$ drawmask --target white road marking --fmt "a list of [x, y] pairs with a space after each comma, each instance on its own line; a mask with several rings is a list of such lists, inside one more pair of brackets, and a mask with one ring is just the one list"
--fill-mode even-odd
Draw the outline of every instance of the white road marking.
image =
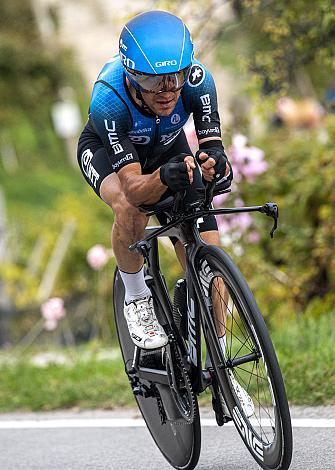
[[[113, 428], [136, 427], [145, 427], [145, 422], [141, 419], [115, 419], [117, 418], [109, 419], [104, 418], [100, 419], [75, 419], [71, 419], [21, 420], [6, 420], [0, 421], [0, 429], [35, 429], [80, 428]], [[296, 428], [335, 428], [335, 419], [292, 419], [292, 426]], [[217, 426], [215, 419], [201, 419], [201, 425], [205, 427], [213, 427]], [[269, 421], [262, 421], [264, 427], [270, 425]], [[223, 426], [233, 426], [232, 421]]]

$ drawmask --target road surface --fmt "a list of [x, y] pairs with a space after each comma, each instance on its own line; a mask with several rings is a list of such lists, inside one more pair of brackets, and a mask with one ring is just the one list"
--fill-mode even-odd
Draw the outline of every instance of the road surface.
[[[0, 415], [0, 470], [6, 470], [159, 470], [167, 470], [171, 468], [156, 448], [149, 433], [135, 411], [126, 412], [100, 412], [33, 414]], [[294, 439], [294, 454], [291, 470], [335, 470], [335, 414], [332, 408], [321, 408], [316, 411], [312, 408], [305, 414], [299, 409], [293, 409]], [[203, 411], [202, 450], [197, 470], [255, 470], [259, 468], [245, 448], [233, 426], [215, 427], [209, 411]]]

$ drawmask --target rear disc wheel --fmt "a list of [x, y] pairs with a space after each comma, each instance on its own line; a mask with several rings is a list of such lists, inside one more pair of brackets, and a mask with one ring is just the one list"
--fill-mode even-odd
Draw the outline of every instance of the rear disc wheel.
[[[194, 408], [192, 420], [184, 419], [188, 412], [184, 401], [184, 410], [182, 414], [176, 403], [176, 399], [169, 386], [143, 380], [143, 382], [149, 389], [153, 386], [156, 396], [146, 398], [139, 396], [134, 397], [149, 430], [158, 448], [172, 467], [181, 470], [191, 470], [195, 468], [199, 459], [201, 444], [201, 434], [200, 421], [197, 400], [193, 403]], [[131, 364], [134, 354], [134, 344], [130, 337], [123, 312], [124, 304], [124, 285], [117, 269], [114, 276], [113, 298], [116, 327], [124, 364]], [[143, 366], [163, 369], [160, 353], [151, 354], [145, 351], [143, 355]]]

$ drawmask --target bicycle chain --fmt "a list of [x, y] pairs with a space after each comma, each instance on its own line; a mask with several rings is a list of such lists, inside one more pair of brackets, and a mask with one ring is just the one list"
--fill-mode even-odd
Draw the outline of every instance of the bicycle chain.
[[[191, 413], [193, 417], [189, 420], [183, 419], [178, 419], [174, 420], [168, 419], [161, 396], [157, 387], [153, 382], [151, 388], [153, 394], [157, 401], [158, 412], [162, 423], [163, 424], [169, 423], [175, 425], [190, 425], [194, 423], [195, 418], [197, 415], [196, 398], [194, 393], [189, 375], [186, 369], [180, 356], [179, 352], [175, 346], [174, 349], [174, 357], [176, 361], [179, 368], [182, 369], [183, 375], [183, 380], [187, 382], [187, 390], [188, 394], [191, 398]], [[145, 357], [149, 357], [151, 355], [157, 354], [157, 351], [151, 351], [146, 353]], [[171, 391], [174, 402], [179, 412], [181, 411]]]
[[[191, 398], [192, 403], [191, 404], [191, 413], [192, 419], [188, 420], [184, 419], [170, 420], [167, 419], [167, 422], [178, 425], [192, 425], [194, 422], [197, 415], [196, 397], [195, 396], [190, 378], [188, 373], [180, 356], [178, 349], [174, 347], [174, 356], [177, 362], [178, 367], [182, 368], [183, 374], [183, 378], [187, 383], [187, 390], [188, 394]], [[173, 397], [175, 403], [180, 413], [181, 411], [177, 402]], [[166, 415], [165, 409], [164, 412]]]

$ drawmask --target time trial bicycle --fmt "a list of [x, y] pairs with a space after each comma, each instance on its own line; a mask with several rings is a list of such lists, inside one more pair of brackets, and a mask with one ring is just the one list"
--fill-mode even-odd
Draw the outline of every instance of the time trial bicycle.
[[[147, 228], [143, 239], [130, 246], [130, 251], [141, 253], [145, 261], [146, 282], [152, 292], [156, 314], [170, 341], [165, 347], [158, 350], [143, 350], [135, 346], [130, 337], [124, 315], [124, 288], [119, 272], [115, 270], [113, 297], [116, 326], [126, 372], [139, 409], [156, 444], [166, 459], [174, 468], [188, 470], [196, 467], [200, 455], [201, 439], [201, 427], [197, 396], [207, 389], [211, 390], [213, 410], [219, 427], [232, 420], [244, 443], [261, 468], [271, 470], [288, 470], [292, 456], [292, 434], [290, 414], [283, 379], [273, 346], [265, 323], [251, 291], [241, 273], [227, 253], [221, 248], [204, 243], [200, 236], [197, 221], [208, 214], [221, 215], [246, 212], [260, 212], [273, 218], [274, 225], [271, 231], [271, 238], [277, 226], [278, 208], [274, 202], [259, 206], [232, 208], [212, 208], [214, 188], [208, 184], [198, 202], [184, 203], [185, 192], [178, 193], [150, 207], [141, 208], [148, 216], [164, 213], [168, 216], [166, 225]], [[183, 243], [186, 253], [185, 277], [176, 283], [173, 299], [171, 299], [159, 262], [158, 238], [163, 236], [175, 237]], [[251, 398], [252, 402], [248, 409], [245, 405], [246, 396]], [[224, 333], [226, 338], [224, 345], [220, 339]], [[202, 360], [204, 349], [207, 355], [206, 361]]]

